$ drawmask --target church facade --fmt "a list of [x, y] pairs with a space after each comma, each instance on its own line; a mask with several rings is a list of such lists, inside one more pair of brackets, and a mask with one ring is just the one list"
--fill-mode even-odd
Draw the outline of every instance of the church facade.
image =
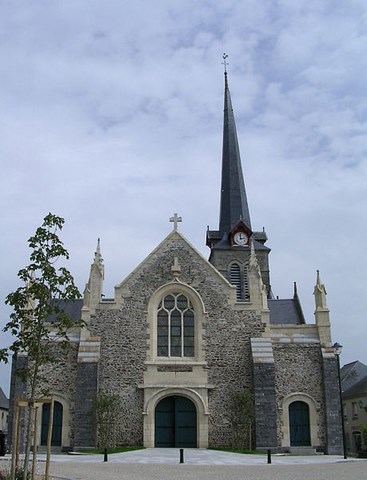
[[[64, 450], [94, 448], [96, 441], [96, 430], [90, 415], [92, 400], [99, 390], [120, 396], [121, 410], [118, 420], [118, 444], [151, 447], [231, 447], [233, 439], [232, 397], [249, 392], [254, 404], [254, 444], [256, 448], [286, 451], [293, 447], [311, 447], [329, 454], [340, 454], [343, 450], [337, 361], [332, 344], [325, 289], [318, 273], [315, 288], [315, 323], [305, 323], [296, 288], [292, 299], [275, 299], [271, 290], [266, 232], [252, 229], [227, 76], [225, 72], [221, 201], [218, 230], [207, 230], [207, 245], [210, 249], [209, 261], [203, 257], [182, 234], [179, 225], [181, 219], [175, 214], [172, 218], [173, 230], [135, 270], [117, 286], [112, 299], [103, 298], [104, 268], [99, 241], [82, 300], [64, 307], [70, 316], [83, 319], [86, 326], [71, 333], [72, 348], [66, 356], [60, 356], [60, 363], [46, 369], [50, 391], [55, 397], [55, 444]], [[12, 406], [24, 388], [14, 374], [24, 360], [20, 356], [13, 366], [11, 393]], [[44, 443], [44, 427], [40, 416], [39, 443]]]

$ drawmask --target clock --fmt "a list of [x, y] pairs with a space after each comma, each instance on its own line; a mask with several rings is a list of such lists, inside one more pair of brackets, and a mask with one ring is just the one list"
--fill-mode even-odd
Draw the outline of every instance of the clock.
[[233, 238], [236, 245], [243, 246], [247, 244], [248, 240], [248, 236], [243, 232], [237, 232], [234, 236]]

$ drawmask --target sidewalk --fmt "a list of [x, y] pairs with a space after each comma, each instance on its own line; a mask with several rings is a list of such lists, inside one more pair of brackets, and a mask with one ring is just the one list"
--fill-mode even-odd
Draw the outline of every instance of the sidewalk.
[[[214, 450], [200, 449], [184, 449], [184, 464], [191, 465], [267, 465], [267, 454], [248, 455], [226, 452]], [[180, 463], [180, 449], [176, 448], [149, 448], [130, 452], [108, 455], [108, 463], [141, 464], [157, 464], [174, 465]], [[327, 464], [345, 461], [342, 456], [315, 455], [309, 456], [295, 456], [275, 454], [271, 456], [271, 463], [278, 465], [313, 464]], [[52, 462], [56, 463], [60, 462], [75, 463], [99, 463], [103, 462], [103, 455], [83, 455], [74, 454], [70, 455], [52, 455]], [[39, 460], [45, 460], [45, 455], [38, 455]], [[348, 459], [348, 461], [354, 461], [354, 459]]]
[[[267, 455], [245, 455], [214, 450], [194, 449], [184, 449], [184, 463], [180, 465], [180, 454], [179, 449], [163, 449], [155, 448], [110, 455], [107, 462], [103, 462], [103, 455], [65, 455], [57, 454], [51, 456], [51, 475], [53, 480], [232, 480], [367, 480], [367, 461], [360, 459], [350, 459], [344, 460], [342, 456], [328, 456], [324, 455], [304, 456], [272, 455], [272, 463], [267, 465]], [[39, 455], [38, 472], [43, 473], [45, 464], [45, 455]]]

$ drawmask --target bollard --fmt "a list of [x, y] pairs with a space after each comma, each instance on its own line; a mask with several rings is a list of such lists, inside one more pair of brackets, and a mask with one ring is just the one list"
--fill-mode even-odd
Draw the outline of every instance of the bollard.
[[184, 462], [184, 449], [181, 448], [180, 451], [180, 464], [183, 464]]
[[267, 451], [267, 463], [270, 464], [271, 464], [271, 451], [269, 448]]
[[107, 462], [108, 460], [107, 448], [104, 448], [104, 462]]

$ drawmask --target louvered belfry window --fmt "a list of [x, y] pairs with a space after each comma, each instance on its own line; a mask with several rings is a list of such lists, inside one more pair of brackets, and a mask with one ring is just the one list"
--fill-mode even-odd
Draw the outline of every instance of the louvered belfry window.
[[237, 301], [249, 301], [249, 288], [248, 279], [247, 266], [242, 267], [237, 263], [233, 263], [230, 268], [230, 283], [236, 286]]
[[174, 293], [166, 296], [160, 303], [158, 308], [157, 327], [157, 355], [160, 357], [194, 357], [194, 311], [191, 302], [186, 296], [179, 293]]

